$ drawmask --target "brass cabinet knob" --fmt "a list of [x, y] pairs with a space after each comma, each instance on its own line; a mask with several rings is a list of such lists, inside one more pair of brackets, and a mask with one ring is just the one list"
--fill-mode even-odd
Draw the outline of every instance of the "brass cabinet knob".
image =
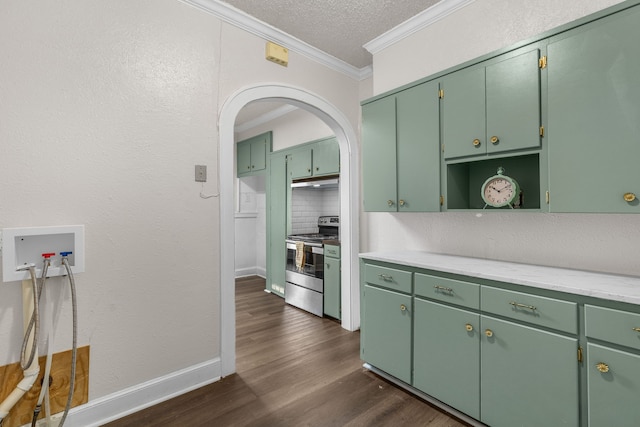
[[481, 142], [480, 140], [476, 138], [476, 139], [472, 140], [474, 141], [472, 142], [474, 147], [476, 147], [480, 146]]
[[473, 327], [471, 324], [467, 323], [465, 326], [466, 331], [470, 332], [473, 331], [474, 328]]
[[407, 309], [406, 305], [402, 304], [400, 306], [400, 310], [404, 312], [404, 311], [408, 310]]
[[319, 167], [316, 167], [315, 170], [318, 171], [319, 171]]
[[306, 170], [309, 172], [311, 172], [311, 169], [309, 168]]
[[490, 140], [493, 145], [494, 143], [494, 145], [498, 144], [499, 140], [500, 139], [496, 136], [492, 136]]
[[394, 201], [392, 200], [388, 200], [387, 202], [388, 206], [392, 206], [394, 205]]
[[248, 164], [247, 169], [251, 169], [251, 165], [250, 167]]
[[602, 373], [608, 373], [609, 371], [609, 367], [606, 363], [600, 362], [596, 364], [596, 369]]
[[402, 206], [406, 205], [405, 204], [405, 201], [402, 199], [399, 200], [399, 205]]
[[624, 200], [627, 202], [632, 202], [636, 199], [636, 195], [634, 193], [628, 192], [623, 195]]
[[634, 331], [640, 333], [640, 327], [635, 327], [631, 329]]
[[485, 335], [490, 338], [493, 337], [493, 331], [489, 330], [491, 329], [486, 329], [485, 331]]

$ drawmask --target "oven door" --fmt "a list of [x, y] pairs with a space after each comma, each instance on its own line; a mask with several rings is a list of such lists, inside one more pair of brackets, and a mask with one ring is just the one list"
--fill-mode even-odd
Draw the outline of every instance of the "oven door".
[[297, 248], [295, 242], [287, 241], [286, 246], [287, 251], [286, 264], [286, 272], [292, 272], [307, 276], [310, 276], [318, 279], [323, 280], [324, 262], [323, 249], [322, 244], [308, 243], [304, 243], [304, 258], [301, 266], [296, 265], [297, 253]]

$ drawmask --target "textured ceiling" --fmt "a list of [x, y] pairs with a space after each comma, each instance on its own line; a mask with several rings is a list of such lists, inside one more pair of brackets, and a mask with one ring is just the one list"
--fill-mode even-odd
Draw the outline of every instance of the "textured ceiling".
[[371, 64], [372, 60], [371, 55], [361, 46], [401, 23], [439, 2], [439, 0], [232, 0], [222, 1], [318, 49], [360, 69]]

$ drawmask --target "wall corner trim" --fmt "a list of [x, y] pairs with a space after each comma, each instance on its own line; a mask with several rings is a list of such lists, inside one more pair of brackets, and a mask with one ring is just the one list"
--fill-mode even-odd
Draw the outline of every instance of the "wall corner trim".
[[70, 425], [76, 426], [97, 427], [175, 397], [217, 381], [221, 378], [221, 367], [219, 357], [168, 374], [88, 402], [70, 410], [68, 418]]
[[422, 12], [412, 17], [362, 46], [373, 55], [418, 31], [431, 25], [439, 21], [448, 15], [474, 2], [476, 0], [443, 0]]

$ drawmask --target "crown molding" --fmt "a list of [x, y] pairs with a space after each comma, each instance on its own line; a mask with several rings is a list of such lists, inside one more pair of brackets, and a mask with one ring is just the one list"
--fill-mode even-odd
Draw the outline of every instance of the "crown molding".
[[422, 12], [412, 17], [390, 30], [362, 46], [373, 55], [416, 32], [429, 26], [442, 19], [448, 15], [470, 4], [476, 0], [443, 0]]
[[372, 76], [372, 70], [370, 66], [359, 69], [284, 32], [264, 22], [257, 19], [230, 5], [214, 0], [179, 0], [184, 3], [211, 14], [228, 23], [266, 40], [274, 42], [317, 62], [327, 67], [359, 81]]

